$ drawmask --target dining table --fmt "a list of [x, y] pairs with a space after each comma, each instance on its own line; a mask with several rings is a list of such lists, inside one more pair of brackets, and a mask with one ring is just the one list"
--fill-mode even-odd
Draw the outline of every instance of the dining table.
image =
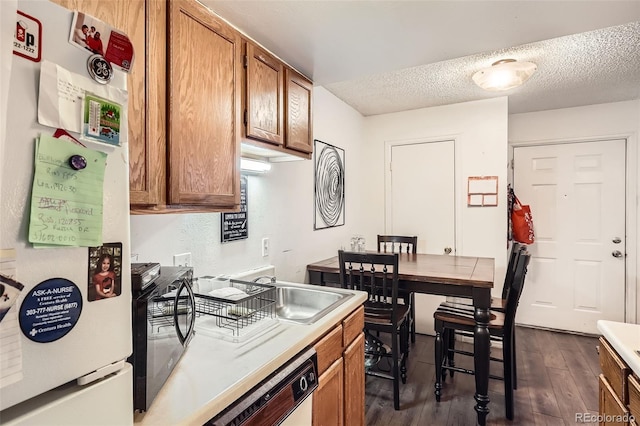
[[[399, 281], [398, 288], [408, 292], [468, 298], [472, 300], [475, 320], [474, 337], [475, 403], [478, 424], [485, 425], [489, 409], [488, 388], [490, 360], [490, 336], [488, 328], [490, 317], [491, 294], [494, 283], [494, 259], [486, 257], [424, 254], [399, 253], [398, 275]], [[328, 286], [340, 286], [340, 269], [337, 255], [329, 258], [307, 265], [310, 284]]]

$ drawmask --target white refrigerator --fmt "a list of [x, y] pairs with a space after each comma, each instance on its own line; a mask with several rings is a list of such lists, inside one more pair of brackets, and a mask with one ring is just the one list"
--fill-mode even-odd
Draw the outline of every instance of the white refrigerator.
[[[93, 53], [69, 42], [74, 13], [46, 0], [1, 0], [0, 4], [1, 36], [0, 76], [2, 80], [0, 103], [0, 270], [3, 275], [0, 302], [0, 424], [124, 425], [133, 423], [132, 370], [126, 360], [132, 352], [131, 307], [128, 148], [125, 136], [117, 143], [86, 141], [73, 131], [68, 132], [82, 143], [67, 142], [63, 149], [41, 135], [52, 136], [57, 128], [39, 124], [38, 107], [48, 102], [50, 116], [62, 96], [74, 96], [79, 100], [88, 93], [104, 93], [107, 89], [126, 94], [126, 73], [114, 67], [112, 80], [106, 84], [94, 83], [89, 75], [87, 62]], [[121, 106], [118, 130], [126, 136], [126, 103], [121, 96], [116, 104]], [[43, 239], [37, 247], [32, 242], [38, 226], [51, 232], [50, 239]], [[41, 86], [45, 67], [55, 70], [52, 88], [50, 75], [46, 91]], [[102, 199], [85, 208], [75, 204], [92, 198], [102, 191]], [[98, 285], [91, 279], [98, 272], [98, 263], [108, 277]], [[58, 156], [67, 151], [76, 153], [61, 165]], [[14, 38], [20, 31], [27, 44], [15, 45]], [[12, 54], [15, 47], [25, 48], [23, 57]], [[42, 171], [49, 159], [53, 169]], [[101, 241], [86, 246], [83, 242], [97, 239]], [[76, 180], [60, 183], [60, 176]], [[69, 83], [66, 71], [74, 75]], [[4, 310], [2, 303], [12, 303]], [[35, 208], [43, 212], [34, 216]], [[37, 149], [35, 139], [41, 137]]]

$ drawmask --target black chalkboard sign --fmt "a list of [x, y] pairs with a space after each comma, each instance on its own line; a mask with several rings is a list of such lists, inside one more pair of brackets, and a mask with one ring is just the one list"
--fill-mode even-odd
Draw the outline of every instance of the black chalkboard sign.
[[239, 240], [248, 238], [248, 222], [247, 199], [247, 176], [241, 175], [240, 179], [240, 211], [232, 213], [222, 213], [221, 224], [221, 242], [226, 242]]

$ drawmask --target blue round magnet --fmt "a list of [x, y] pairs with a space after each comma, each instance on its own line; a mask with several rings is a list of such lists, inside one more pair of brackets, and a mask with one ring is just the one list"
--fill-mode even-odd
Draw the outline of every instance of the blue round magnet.
[[28, 292], [20, 308], [19, 317], [20, 328], [25, 337], [35, 342], [46, 343], [55, 341], [63, 337], [72, 330], [79, 320], [82, 308], [82, 296], [78, 287], [71, 281], [61, 278], [52, 278], [40, 283]]

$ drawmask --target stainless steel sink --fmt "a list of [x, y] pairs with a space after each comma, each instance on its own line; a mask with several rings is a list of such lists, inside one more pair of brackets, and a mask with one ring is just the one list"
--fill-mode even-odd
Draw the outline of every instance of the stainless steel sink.
[[310, 324], [315, 322], [327, 314], [353, 296], [353, 294], [336, 292], [335, 291], [320, 289], [312, 289], [283, 285], [276, 287], [277, 294], [276, 305], [276, 314], [279, 319], [304, 324]]

